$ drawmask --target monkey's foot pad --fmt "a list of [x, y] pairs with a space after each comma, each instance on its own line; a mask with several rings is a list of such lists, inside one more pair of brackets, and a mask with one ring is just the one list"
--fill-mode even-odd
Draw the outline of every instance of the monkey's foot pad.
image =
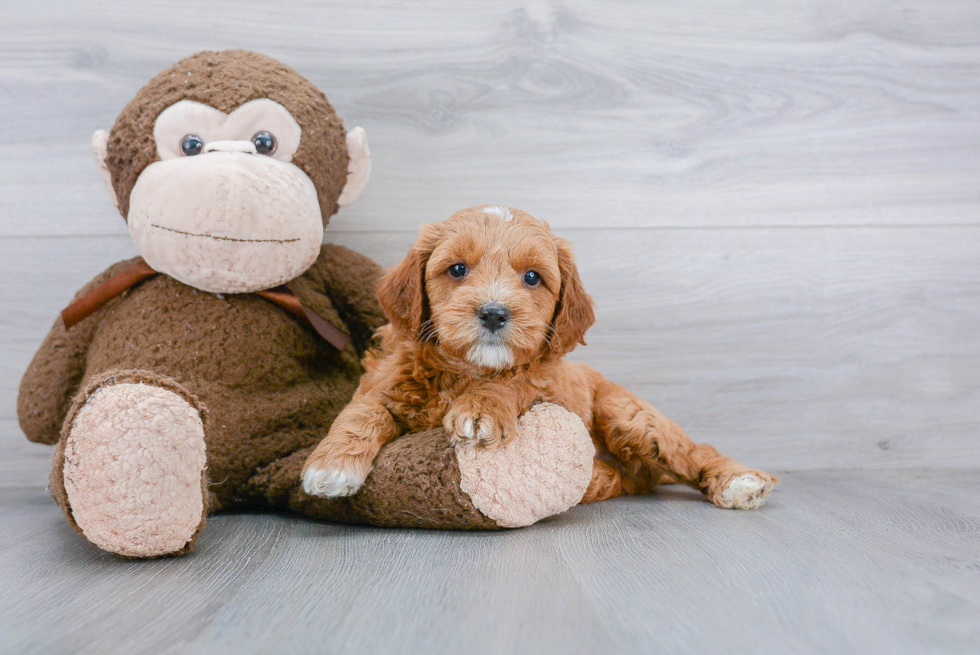
[[455, 446], [461, 479], [460, 488], [469, 496], [475, 507], [502, 527], [514, 528], [527, 526], [543, 518], [563, 512], [581, 501], [591, 481], [595, 449], [588, 431], [579, 417], [558, 405], [543, 403], [534, 406], [519, 419], [517, 433], [511, 442], [493, 449]]
[[180, 552], [190, 543], [202, 526], [205, 510], [203, 479], [206, 461], [203, 423], [198, 411], [175, 392], [149, 384], [121, 383], [99, 388], [88, 399], [76, 415], [67, 438], [63, 471], [65, 488], [72, 516], [84, 536], [99, 548], [127, 557], [153, 557]]

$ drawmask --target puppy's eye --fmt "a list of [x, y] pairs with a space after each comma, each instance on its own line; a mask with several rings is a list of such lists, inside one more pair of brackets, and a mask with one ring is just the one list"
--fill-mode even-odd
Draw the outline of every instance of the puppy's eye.
[[466, 266], [460, 263], [456, 263], [449, 267], [448, 271], [451, 277], [456, 278], [461, 278], [466, 275], [468, 271]]
[[525, 273], [523, 277], [524, 283], [531, 287], [536, 286], [540, 283], [541, 277], [539, 273], [535, 271], [531, 270]]
[[262, 131], [255, 134], [252, 138], [252, 142], [254, 145], [258, 154], [271, 155], [277, 150], [277, 142], [274, 136], [269, 131]]
[[201, 153], [204, 145], [203, 141], [198, 135], [188, 134], [183, 137], [180, 144], [182, 155], [189, 156], [197, 155]]

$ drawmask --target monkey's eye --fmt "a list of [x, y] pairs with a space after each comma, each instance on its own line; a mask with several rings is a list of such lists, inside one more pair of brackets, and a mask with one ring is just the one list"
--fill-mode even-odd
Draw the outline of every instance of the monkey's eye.
[[277, 147], [277, 142], [274, 136], [269, 131], [262, 131], [255, 134], [252, 138], [252, 142], [254, 145], [258, 154], [268, 155], [272, 155], [275, 151]]
[[202, 152], [204, 144], [203, 140], [197, 135], [189, 134], [184, 136], [181, 142], [181, 151], [184, 155], [189, 156], [197, 155]]
[[454, 278], [461, 278], [467, 274], [467, 268], [464, 264], [458, 263], [449, 267], [448, 271], [450, 275]]
[[532, 287], [536, 286], [541, 282], [541, 277], [538, 272], [533, 270], [529, 270], [524, 274], [523, 279], [524, 283]]

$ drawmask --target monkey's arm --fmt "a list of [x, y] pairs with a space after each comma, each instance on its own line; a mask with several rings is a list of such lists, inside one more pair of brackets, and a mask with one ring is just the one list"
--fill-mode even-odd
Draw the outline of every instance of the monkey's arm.
[[[18, 417], [21, 428], [29, 440], [40, 443], [53, 444], [58, 441], [62, 425], [74, 395], [84, 375], [88, 348], [106, 311], [102, 308], [67, 330], [60, 315], [36, 353], [21, 381], [18, 399]], [[139, 257], [115, 264], [97, 276], [74, 296], [78, 299], [114, 275], [137, 262]]]
[[554, 404], [537, 404], [521, 418], [515, 439], [507, 447], [495, 449], [453, 447], [449, 435], [442, 429], [402, 436], [387, 443], [376, 457], [370, 474], [355, 496], [323, 498], [305, 494], [300, 483], [302, 466], [311, 449], [303, 450], [268, 467], [257, 476], [256, 483], [265, 490], [273, 506], [286, 507], [312, 517], [348, 523], [364, 523], [383, 526], [452, 529], [489, 529], [525, 526], [579, 503], [592, 480], [594, 447], [588, 432], [578, 417]]
[[359, 354], [365, 352], [370, 345], [375, 330], [388, 322], [383, 313], [377, 300], [376, 287], [383, 273], [382, 268], [371, 259], [343, 246], [324, 244], [319, 257], [307, 274], [319, 283], [342, 319], [350, 330], [353, 342]]

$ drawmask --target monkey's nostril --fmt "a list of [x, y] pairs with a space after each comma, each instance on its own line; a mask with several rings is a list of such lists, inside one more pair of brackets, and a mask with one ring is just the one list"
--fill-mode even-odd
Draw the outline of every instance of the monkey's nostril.
[[478, 317], [482, 325], [490, 331], [494, 332], [500, 329], [506, 324], [510, 317], [510, 312], [504, 305], [497, 303], [489, 303], [480, 307], [477, 312]]

